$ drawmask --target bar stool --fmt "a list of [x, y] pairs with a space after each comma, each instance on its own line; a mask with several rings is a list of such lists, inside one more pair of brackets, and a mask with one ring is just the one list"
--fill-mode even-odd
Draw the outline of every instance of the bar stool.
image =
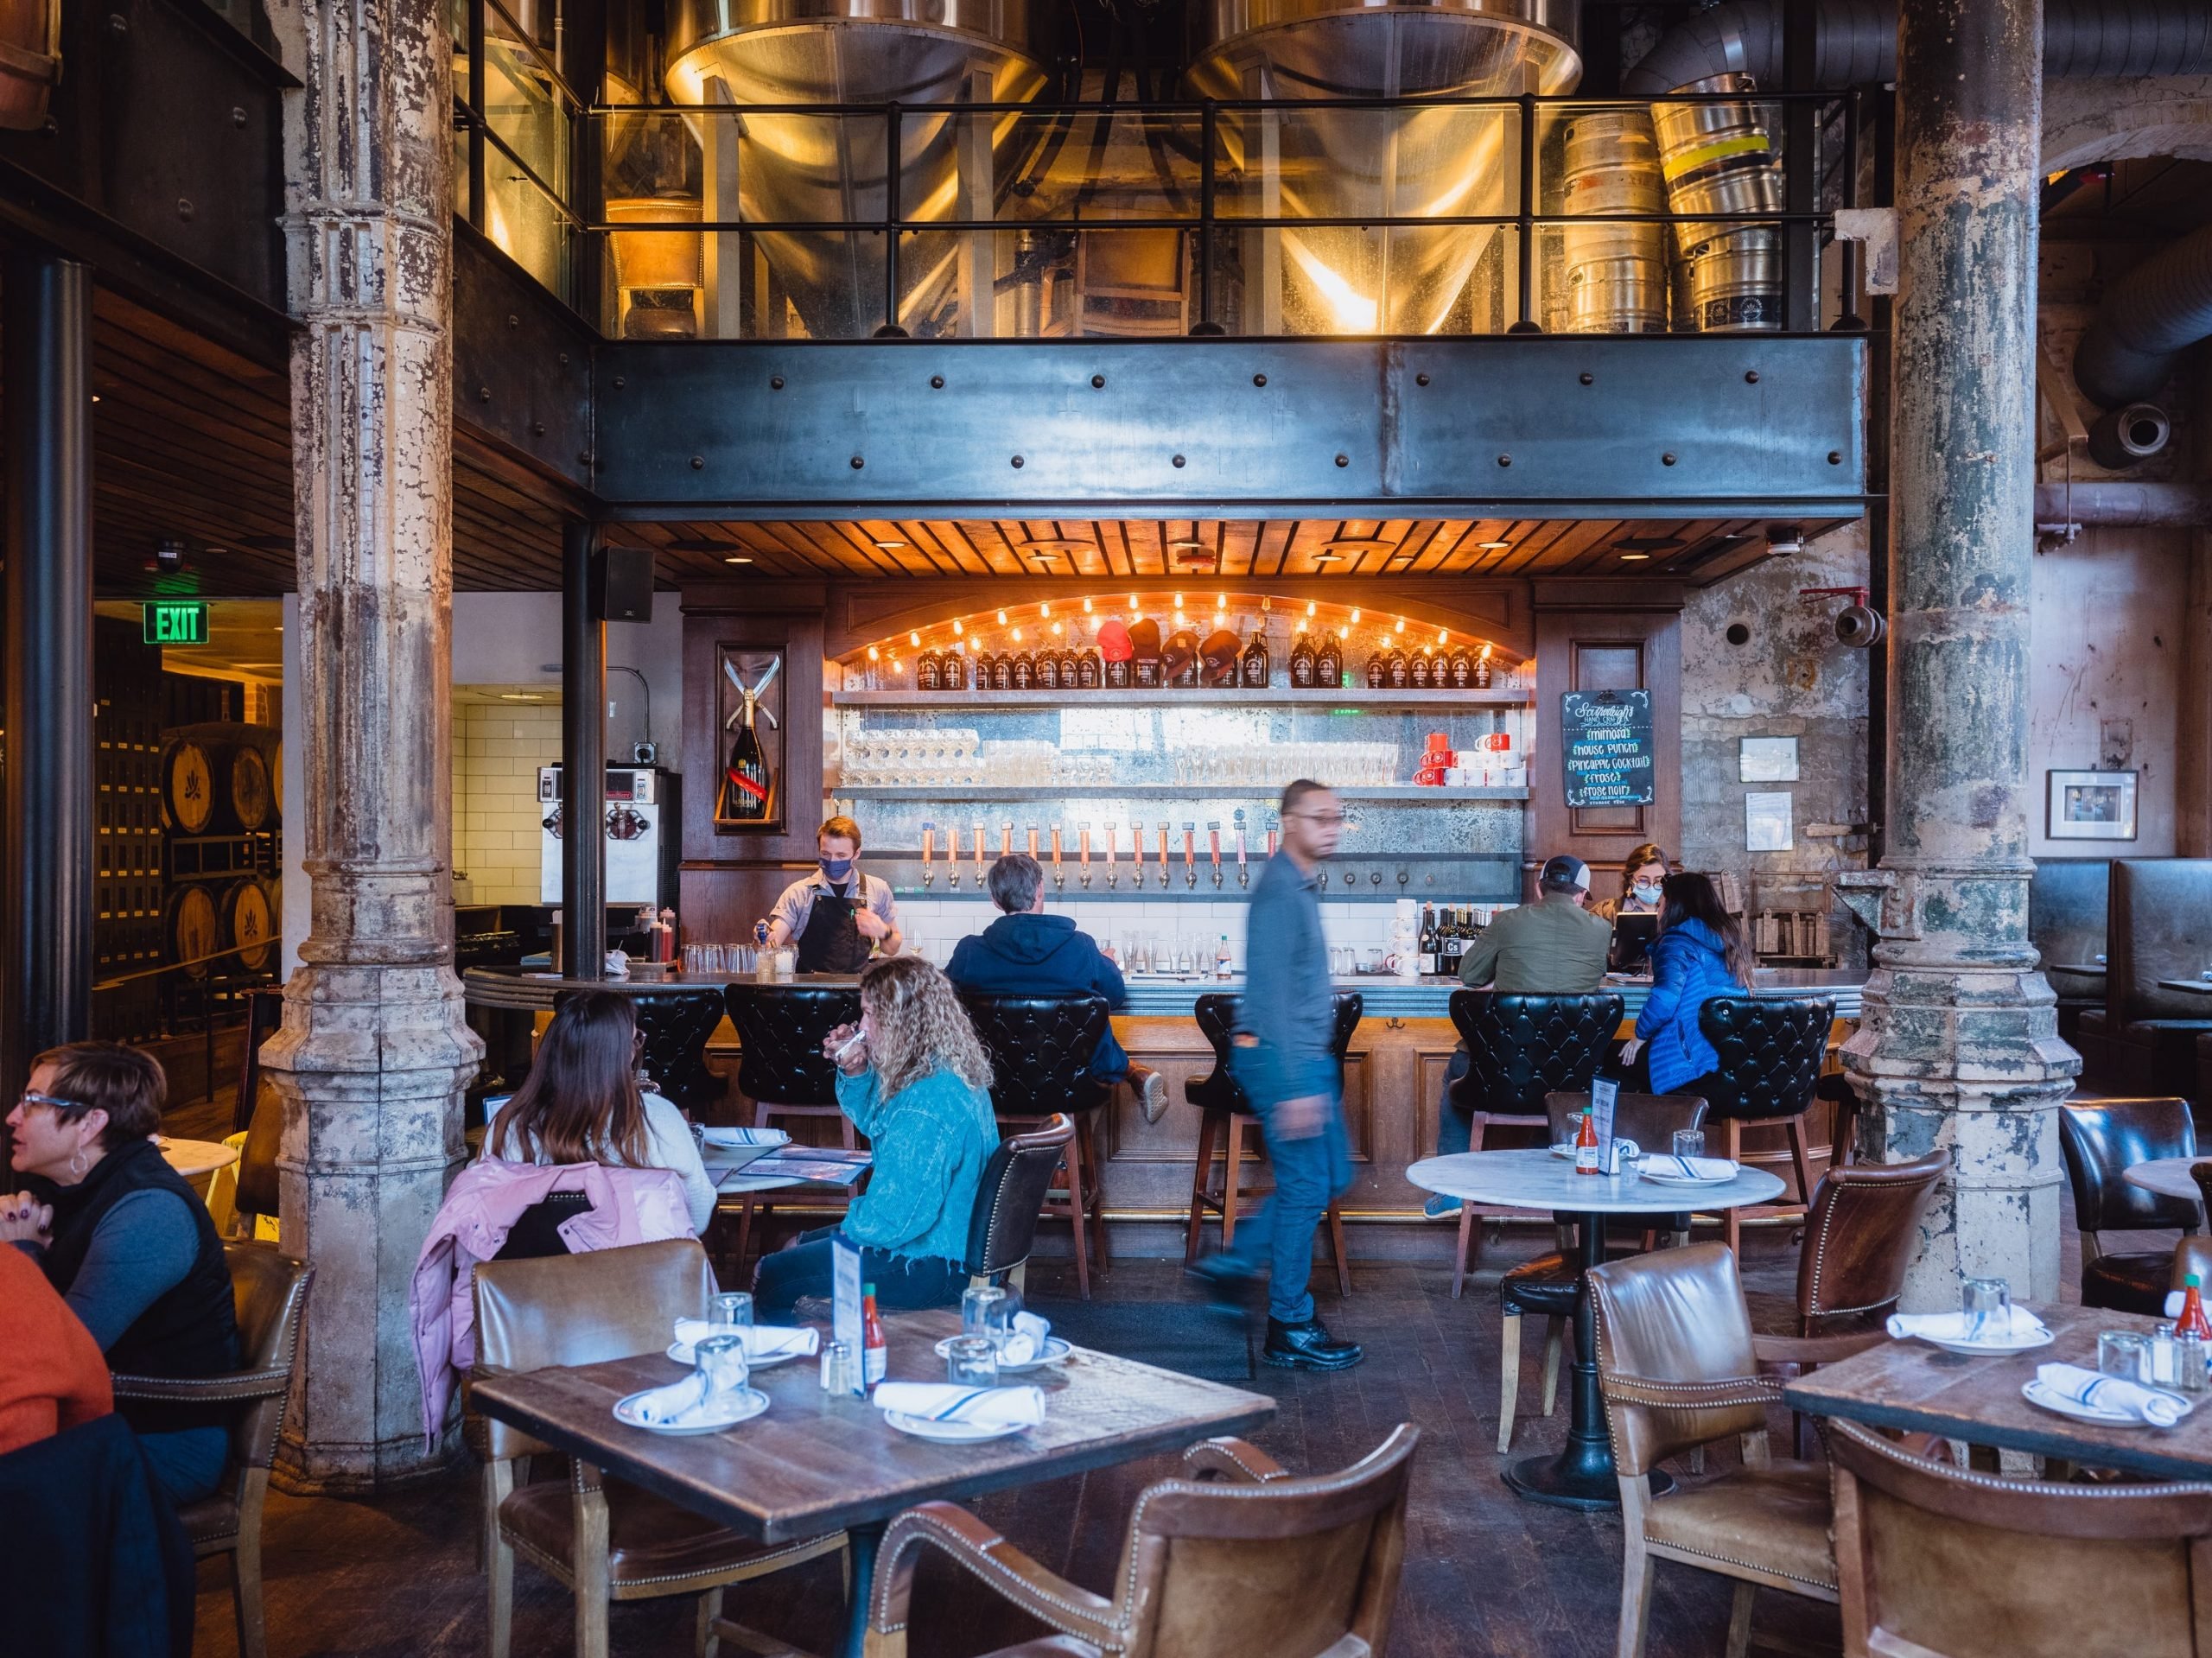
[[[724, 1004], [741, 1043], [738, 1083], [741, 1093], [753, 1102], [753, 1128], [774, 1128], [779, 1119], [836, 1119], [845, 1150], [856, 1147], [855, 1129], [836, 1104], [835, 1066], [820, 1051], [830, 1030], [861, 1019], [860, 998], [856, 988], [731, 983], [723, 988]], [[774, 1206], [748, 1193], [741, 1203], [735, 1262], [742, 1268], [757, 1206], [764, 1215]]]
[[1719, 1056], [1716, 1070], [1700, 1084], [1710, 1104], [1707, 1122], [1726, 1124], [1726, 1157], [1741, 1162], [1741, 1131], [1745, 1123], [1780, 1122], [1784, 1125], [1799, 1188], [1796, 1199], [1726, 1211], [1723, 1220], [1725, 1242], [1740, 1260], [1740, 1223], [1747, 1217], [1807, 1214], [1813, 1189], [1804, 1116], [1815, 1100], [1836, 1007], [1832, 997], [1757, 997], [1738, 994], [1716, 996], [1706, 1001], [1700, 1012], [1700, 1027]]
[[[1620, 1026], [1624, 1002], [1618, 994], [1535, 994], [1462, 988], [1452, 994], [1447, 1009], [1468, 1054], [1468, 1070], [1451, 1085], [1451, 1106], [1468, 1112], [1472, 1119], [1470, 1150], [1482, 1151], [1486, 1128], [1493, 1124], [1549, 1128], [1544, 1099], [1551, 1092], [1586, 1093]], [[1461, 1204], [1451, 1297], [1460, 1298], [1470, 1262], [1475, 1210]]]
[[689, 1112], [699, 1112], [721, 1103], [725, 1095], [725, 1079], [707, 1068], [703, 1057], [706, 1043], [721, 1021], [725, 1010], [724, 992], [707, 988], [639, 993], [632, 996], [635, 1022], [643, 1038], [639, 1061], [662, 1094]]
[[[1264, 1160], [1260, 1127], [1251, 1101], [1230, 1073], [1229, 1050], [1237, 999], [1224, 994], [1205, 994], [1197, 998], [1193, 1018], [1212, 1049], [1215, 1064], [1209, 1076], [1185, 1082], [1186, 1099], [1202, 1111], [1186, 1231], [1185, 1267], [1195, 1261], [1204, 1217], [1209, 1210], [1221, 1217], [1223, 1248], [1232, 1242], [1239, 1204], [1262, 1195], [1267, 1188], [1244, 1185], [1241, 1172], [1245, 1163]], [[1334, 999], [1332, 1049], [1341, 1075], [1351, 1039], [1363, 1013], [1363, 998], [1359, 993], [1338, 993]], [[1327, 1211], [1327, 1235], [1341, 1295], [1351, 1292], [1339, 1203], [1332, 1198]], [[1214, 1186], [1213, 1166], [1217, 1140], [1223, 1146], [1220, 1187]]]
[[1002, 1128], [1032, 1129], [1061, 1115], [1073, 1119], [1076, 1128], [1063, 1164], [1066, 1182], [1046, 1187], [1039, 1214], [1071, 1221], [1079, 1296], [1088, 1300], [1092, 1255], [1104, 1271], [1108, 1253], [1094, 1124], [1110, 1091], [1088, 1074], [1091, 1060], [1109, 1028], [1110, 1011], [1103, 997], [1025, 997], [963, 993], [961, 1001], [993, 1064], [993, 1109]]

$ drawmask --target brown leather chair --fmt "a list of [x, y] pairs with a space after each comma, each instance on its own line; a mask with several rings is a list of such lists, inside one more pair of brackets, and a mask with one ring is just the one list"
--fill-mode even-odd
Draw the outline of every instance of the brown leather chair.
[[224, 1553], [230, 1555], [240, 1658], [263, 1658], [265, 1650], [261, 1565], [261, 1528], [269, 1476], [294, 1370], [305, 1304], [315, 1271], [264, 1245], [232, 1242], [224, 1248], [232, 1281], [243, 1366], [236, 1372], [201, 1378], [161, 1378], [118, 1375], [112, 1379], [116, 1400], [238, 1401], [226, 1468], [215, 1494], [184, 1507], [179, 1514], [197, 1558]]
[[1845, 1652], [1950, 1658], [2003, 1652], [2009, 1658], [2069, 1658], [2095, 1652], [2212, 1655], [2212, 1482], [2082, 1484], [1998, 1478], [1921, 1456], [1854, 1423], [1831, 1422], [1834, 1539]]
[[[1552, 1414], [1567, 1322], [1573, 1316], [1580, 1268], [1573, 1251], [1573, 1226], [1558, 1226], [1555, 1251], [1516, 1266], [1501, 1277], [1499, 1289], [1503, 1311], [1498, 1451], [1502, 1455], [1510, 1449], [1520, 1382], [1522, 1317], [1531, 1313], [1545, 1316], [1547, 1324], [1542, 1377], [1542, 1414]], [[1623, 1093], [1617, 1097], [1614, 1132], [1647, 1151], [1668, 1151], [1675, 1131], [1698, 1128], [1703, 1121], [1707, 1102], [1694, 1096]], [[1591, 1103], [1589, 1093], [1554, 1091], [1544, 1097], [1551, 1143], [1573, 1139], [1580, 1114]], [[1662, 1217], [1616, 1217], [1645, 1231], [1649, 1247]], [[1688, 1216], [1663, 1217], [1664, 1229], [1687, 1239]]]
[[[1752, 1334], [1734, 1256], [1725, 1246], [1708, 1242], [1602, 1264], [1589, 1274], [1596, 1317], [1598, 1366], [1622, 1498], [1624, 1562], [1618, 1648], [1619, 1658], [1639, 1658], [1644, 1648], [1656, 1560], [1677, 1561], [1737, 1579], [1727, 1658], [1741, 1658], [1747, 1647], [1755, 1593], [1761, 1585], [1830, 1603], [1837, 1598], [1826, 1477], [1814, 1464], [1773, 1460], [1767, 1441], [1767, 1412], [1780, 1398], [1780, 1380], [1758, 1373], [1762, 1343]], [[1664, 1458], [1732, 1436], [1741, 1436], [1743, 1467], [1654, 1499], [1649, 1476]]]
[[[551, 1453], [551, 1446], [472, 1410], [463, 1416], [466, 1436], [484, 1462], [484, 1555], [488, 1573], [490, 1658], [509, 1658], [515, 1558], [518, 1552], [573, 1591], [578, 1658], [607, 1658], [608, 1602], [698, 1595], [698, 1650], [710, 1655], [721, 1638], [758, 1652], [782, 1649], [719, 1615], [725, 1588], [845, 1548], [842, 1533], [774, 1547], [755, 1543], [581, 1460], [571, 1460], [568, 1477], [517, 1485], [517, 1459]], [[475, 1271], [476, 1376], [586, 1364], [663, 1350], [677, 1317], [696, 1316], [717, 1286], [703, 1248], [690, 1238], [569, 1255], [480, 1263]]]
[[1137, 1499], [1110, 1599], [1065, 1581], [956, 1504], [933, 1502], [906, 1511], [890, 1524], [882, 1544], [865, 1644], [868, 1658], [905, 1658], [914, 1571], [924, 1544], [942, 1551], [980, 1584], [1057, 1633], [999, 1651], [994, 1658], [1179, 1658], [1203, 1653], [1209, 1658], [1360, 1658], [1384, 1651], [1402, 1569], [1410, 1463], [1420, 1432], [1402, 1423], [1378, 1448], [1347, 1470], [1319, 1476], [1294, 1477], [1255, 1447], [1234, 1438], [1206, 1440], [1185, 1453], [1183, 1476], [1151, 1485]]
[[2109, 1254], [2101, 1242], [2104, 1231], [2177, 1228], [2193, 1234], [2199, 1223], [2198, 1206], [2188, 1199], [2162, 1196], [2126, 1181], [2123, 1172], [2136, 1163], [2196, 1153], [2196, 1139], [2187, 1101], [2173, 1098], [2110, 1098], [2064, 1102], [2058, 1112], [2061, 1148], [2075, 1203], [2082, 1251], [2082, 1304], [2156, 1316], [2164, 1300], [2169, 1256], [2164, 1249]]

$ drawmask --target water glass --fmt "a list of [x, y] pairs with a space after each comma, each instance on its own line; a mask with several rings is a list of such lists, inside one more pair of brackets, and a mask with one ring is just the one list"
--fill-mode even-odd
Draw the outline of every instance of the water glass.
[[742, 1292], [720, 1292], [709, 1298], [709, 1321], [715, 1335], [733, 1334], [752, 1327], [754, 1322], [753, 1298], [750, 1293]]
[[715, 1334], [699, 1341], [695, 1347], [696, 1372], [702, 1379], [702, 1401], [710, 1401], [745, 1389], [748, 1384], [749, 1371], [743, 1338], [734, 1334]]
[[1962, 1305], [1967, 1321], [1967, 1341], [2008, 1337], [2012, 1328], [2009, 1280], [1999, 1278], [1974, 1278], [1964, 1280], [1962, 1286]]
[[1701, 1129], [1675, 1130], [1672, 1134], [1671, 1149], [1674, 1156], [1685, 1159], [1702, 1158], [1705, 1153], [1705, 1136]]
[[2150, 1375], [2150, 1341], [2147, 1337], [2133, 1331], [2106, 1331], [2100, 1334], [2098, 1341], [2098, 1369], [2101, 1374], [2134, 1382], [2147, 1382]]
[[946, 1344], [947, 1380], [954, 1385], [977, 1388], [995, 1387], [998, 1382], [997, 1348], [988, 1337], [963, 1335], [950, 1339]]
[[[1006, 1291], [995, 1286], [972, 1286], [964, 1291], [962, 1299], [962, 1333], [963, 1337], [994, 1339], [994, 1315], [1007, 1298]], [[1002, 1316], [996, 1322], [1004, 1323]]]

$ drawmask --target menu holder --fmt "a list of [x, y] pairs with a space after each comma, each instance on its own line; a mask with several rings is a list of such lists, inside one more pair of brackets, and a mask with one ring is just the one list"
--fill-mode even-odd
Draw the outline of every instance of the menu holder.
[[1593, 1077], [1591, 1092], [1593, 1128], [1599, 1149], [1599, 1167], [1607, 1175], [1618, 1174], [1619, 1143], [1614, 1136], [1619, 1086], [1615, 1079]]
[[866, 1391], [861, 1360], [863, 1345], [861, 1258], [859, 1251], [841, 1240], [833, 1240], [833, 1338], [845, 1344], [849, 1361], [845, 1372], [849, 1393], [864, 1395]]

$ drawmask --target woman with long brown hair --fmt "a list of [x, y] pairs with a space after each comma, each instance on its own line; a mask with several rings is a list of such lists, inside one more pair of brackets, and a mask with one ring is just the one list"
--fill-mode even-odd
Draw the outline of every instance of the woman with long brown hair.
[[499, 1111], [485, 1137], [485, 1157], [541, 1165], [595, 1163], [614, 1167], [670, 1169], [682, 1178], [694, 1231], [703, 1232], [713, 1217], [716, 1195], [688, 1123], [677, 1106], [656, 1091], [641, 1089], [637, 1074], [640, 1039], [630, 997], [613, 991], [583, 991], [564, 999], [542, 1036], [530, 1076]]
[[1704, 1003], [1716, 996], [1745, 992], [1752, 984], [1757, 962], [1739, 922], [1726, 910], [1714, 883], [1701, 873], [1681, 872], [1668, 876], [1663, 883], [1659, 933], [1651, 948], [1653, 985], [1636, 1022], [1635, 1039], [1622, 1050], [1622, 1064], [1631, 1066], [1630, 1083], [1654, 1093], [1698, 1092], [1701, 1081], [1718, 1068], [1719, 1056], [1702, 1032], [1700, 1017]]
[[969, 1223], [986, 1165], [1000, 1140], [990, 1098], [991, 1064], [949, 981], [938, 969], [916, 955], [875, 961], [860, 977], [861, 1021], [831, 1032], [823, 1051], [837, 1065], [839, 1107], [872, 1144], [873, 1163], [868, 1190], [853, 1204], [841, 1226], [817, 1229], [760, 1262], [755, 1287], [761, 1312], [784, 1314], [802, 1297], [830, 1294], [835, 1240], [861, 1249], [863, 1280], [875, 1285], [880, 1307], [906, 1309], [957, 1304], [965, 1280], [962, 1267]]

